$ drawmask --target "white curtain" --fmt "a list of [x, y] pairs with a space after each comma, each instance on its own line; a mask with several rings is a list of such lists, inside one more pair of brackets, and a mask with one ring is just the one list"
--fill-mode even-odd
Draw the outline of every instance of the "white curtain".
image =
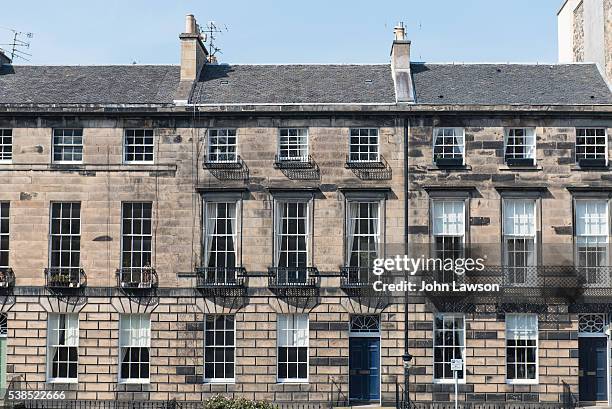
[[213, 236], [216, 230], [218, 203], [212, 202], [206, 203], [206, 221], [205, 226], [206, 230], [205, 233], [206, 237], [205, 246], [205, 252], [204, 265], [208, 267], [213, 241]]
[[279, 267], [280, 257], [281, 253], [282, 237], [283, 230], [284, 228], [283, 217], [287, 203], [283, 202], [276, 202], [274, 218], [274, 258], [275, 266]]
[[433, 202], [433, 236], [463, 236], [465, 233], [465, 201], [458, 201], [441, 200]]
[[346, 223], [346, 266], [350, 265], [353, 246], [354, 240], [355, 228], [358, 214], [359, 206], [359, 202], [347, 202]]
[[535, 236], [535, 200], [513, 199], [504, 200], [504, 235], [511, 236], [519, 236], [526, 237]]
[[607, 201], [603, 200], [576, 200], [576, 230], [577, 236], [608, 236], [608, 214]]
[[374, 240], [376, 255], [377, 258], [382, 256], [381, 248], [380, 215], [379, 209], [380, 203], [371, 203], [370, 206], [372, 222], [373, 226], [372, 227], [372, 232], [374, 236]]
[[237, 224], [237, 207], [236, 203], [228, 203], [227, 208], [230, 219], [232, 239], [234, 255], [234, 267], [239, 265], [238, 260], [238, 250], [237, 252], [238, 246], [237, 239], [238, 235]]

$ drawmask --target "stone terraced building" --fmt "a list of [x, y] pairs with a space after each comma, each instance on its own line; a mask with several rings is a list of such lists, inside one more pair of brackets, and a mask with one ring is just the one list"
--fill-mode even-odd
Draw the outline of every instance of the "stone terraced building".
[[[0, 57], [0, 385], [11, 391], [63, 391], [68, 400], [129, 401], [200, 401], [216, 394], [322, 407], [369, 403], [391, 406], [404, 402], [450, 402], [454, 385], [450, 360], [461, 358], [459, 400], [559, 407], [574, 397], [584, 402], [608, 401], [611, 369], [608, 330], [612, 288], [609, 247], [612, 179], [608, 161], [612, 128], [612, 92], [595, 64], [433, 64], [410, 61], [410, 45], [401, 26], [395, 28], [390, 63], [373, 65], [229, 65], [215, 63], [201, 41], [193, 16], [187, 16], [185, 33], [181, 34], [181, 66], [20, 66]], [[457, 259], [469, 256], [486, 258], [484, 271], [460, 276], [460, 283], [499, 283], [499, 293], [376, 292], [374, 281], [450, 281], [444, 271], [373, 275], [374, 259], [406, 255]]]

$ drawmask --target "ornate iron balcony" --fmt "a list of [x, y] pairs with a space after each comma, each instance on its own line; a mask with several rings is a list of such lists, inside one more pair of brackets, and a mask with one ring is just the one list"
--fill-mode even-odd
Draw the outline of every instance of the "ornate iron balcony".
[[341, 288], [346, 289], [357, 289], [371, 287], [373, 282], [379, 280], [379, 277], [373, 275], [371, 268], [365, 267], [357, 267], [345, 266], [341, 268]]
[[317, 268], [313, 267], [268, 267], [269, 288], [313, 288], [318, 286], [319, 280], [319, 274]]
[[383, 156], [379, 154], [377, 160], [364, 160], [351, 157], [351, 154], [346, 155], [346, 160], [345, 167], [349, 169], [382, 169], [387, 168], [388, 164]]
[[0, 288], [7, 288], [9, 287], [14, 286], [15, 280], [14, 272], [13, 272], [12, 268], [8, 267], [3, 267], [5, 268], [0, 268]]
[[246, 270], [242, 267], [201, 267], [196, 269], [196, 284], [197, 288], [206, 289], [213, 289], [234, 288], [243, 287], [245, 283]]
[[274, 167], [278, 169], [311, 169], [315, 167], [315, 164], [310, 155], [299, 157], [283, 157], [279, 155], [275, 155]]
[[49, 267], [44, 270], [46, 281], [46, 285], [48, 288], [63, 289], [78, 288], [86, 284], [86, 274], [82, 268], [74, 267]]
[[[233, 159], [221, 159], [213, 158], [212, 160], [210, 155], [207, 156], [204, 156], [203, 167], [207, 169], [241, 169], [244, 165], [244, 163], [240, 156], [235, 154]], [[218, 156], [223, 154], [217, 154]]]
[[151, 267], [124, 267], [116, 270], [117, 278], [117, 286], [124, 289], [149, 289], [157, 287], [158, 283], [158, 277], [155, 269]]

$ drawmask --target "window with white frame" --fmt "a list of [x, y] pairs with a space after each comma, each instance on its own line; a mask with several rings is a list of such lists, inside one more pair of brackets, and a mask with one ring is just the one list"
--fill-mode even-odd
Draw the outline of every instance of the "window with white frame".
[[535, 164], [536, 143], [535, 132], [535, 128], [511, 128], [505, 130], [505, 159], [508, 164], [518, 160], [521, 163], [526, 162], [524, 163]]
[[308, 345], [309, 341], [308, 324], [308, 314], [278, 314], [277, 329], [278, 345], [277, 358], [278, 362], [277, 375], [278, 380], [282, 382], [291, 381], [298, 381], [306, 382], [308, 378]]
[[235, 352], [235, 328], [234, 315], [207, 315], [205, 321], [205, 346], [204, 369], [204, 377], [206, 381], [213, 382], [233, 382], [234, 378]]
[[434, 156], [434, 162], [441, 163], [445, 160], [450, 160], [463, 163], [464, 155], [464, 128], [434, 128], [434, 148], [433, 152]]
[[122, 260], [121, 264], [123, 268], [136, 268], [151, 267], [152, 253], [152, 203], [148, 202], [124, 202], [122, 208]]
[[208, 129], [208, 162], [215, 163], [233, 163], [237, 161], [236, 129], [228, 129], [223, 128], [219, 129]]
[[310, 211], [310, 201], [300, 200], [279, 200], [275, 202], [275, 219], [274, 228], [275, 232], [274, 251], [274, 258], [275, 266], [286, 269], [282, 274], [287, 276], [281, 276], [280, 270], [277, 279], [282, 283], [302, 283], [307, 281], [307, 270], [305, 267], [309, 267], [310, 227], [311, 222]]
[[308, 128], [281, 128], [279, 131], [278, 159], [281, 161], [295, 161], [308, 162]]
[[120, 381], [125, 383], [134, 382], [148, 382], [149, 378], [150, 358], [150, 343], [151, 339], [150, 316], [147, 314], [120, 314], [120, 332], [119, 336], [120, 352]]
[[51, 204], [50, 249], [50, 267], [59, 269], [61, 275], [68, 275], [73, 279], [77, 277], [77, 273], [80, 267], [80, 241], [81, 223], [80, 216], [81, 204], [77, 202], [56, 202]]
[[577, 263], [583, 273], [586, 283], [591, 285], [608, 283], [609, 279], [609, 274], [599, 267], [608, 265], [609, 221], [608, 201], [605, 199], [577, 199], [575, 202], [575, 229], [576, 235], [575, 239]]
[[142, 163], [153, 162], [154, 156], [154, 137], [152, 129], [126, 129], [124, 137], [124, 162], [129, 163]]
[[576, 162], [579, 163], [584, 160], [594, 160], [603, 161], [604, 165], [607, 161], [607, 132], [605, 128], [576, 128]]
[[9, 215], [10, 215], [10, 202], [0, 202], [0, 268], [9, 268], [9, 253], [10, 231]]
[[0, 129], [0, 162], [10, 162], [12, 159], [12, 129]]
[[347, 224], [346, 228], [347, 240], [347, 262], [349, 267], [354, 267], [368, 269], [373, 266], [374, 259], [382, 257], [381, 244], [381, 222], [380, 211], [381, 203], [378, 201], [347, 201]]
[[503, 199], [503, 221], [504, 263], [508, 282], [512, 284], [521, 285], [527, 284], [530, 277], [534, 275], [533, 266], [537, 265], [536, 258], [536, 199]]
[[205, 203], [205, 213], [204, 258], [204, 266], [215, 269], [214, 276], [209, 276], [208, 279], [214, 278], [215, 282], [226, 283], [235, 282], [235, 268], [239, 264], [237, 253], [238, 246], [239, 228], [237, 224], [237, 202], [222, 202], [210, 201]]
[[349, 162], [379, 162], [379, 132], [377, 128], [350, 128]]
[[78, 360], [79, 322], [77, 314], [58, 314], [54, 313], [48, 315], [47, 344], [47, 379], [50, 381], [76, 381], [78, 373]]
[[82, 162], [83, 156], [83, 129], [53, 129], [53, 162], [57, 163], [74, 162]]
[[434, 379], [439, 382], [450, 381], [454, 380], [454, 375], [451, 369], [451, 359], [464, 359], [463, 368], [457, 374], [458, 379], [463, 380], [465, 376], [465, 320], [463, 315], [453, 314], [436, 314], [434, 320]]
[[538, 352], [538, 319], [537, 314], [506, 314], [506, 374], [507, 380], [511, 383], [533, 383], [537, 382]]
[[[450, 259], [454, 260], [464, 257], [465, 231], [466, 231], [465, 218], [465, 200], [437, 199], [432, 201], [432, 229], [434, 253], [436, 258], [443, 260]], [[451, 282], [456, 278], [453, 271], [441, 271], [442, 277], [438, 278], [445, 282]]]

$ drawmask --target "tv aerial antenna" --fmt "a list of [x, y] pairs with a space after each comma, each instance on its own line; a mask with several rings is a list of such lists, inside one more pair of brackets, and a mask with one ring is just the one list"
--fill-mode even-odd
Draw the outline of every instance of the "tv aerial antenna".
[[209, 59], [212, 61], [216, 61], [215, 55], [218, 53], [222, 53], [221, 49], [217, 47], [216, 42], [218, 34], [229, 31], [227, 26], [224, 24], [218, 23], [214, 21], [208, 21], [204, 29], [197, 27], [203, 35], [203, 41], [207, 44], [209, 53]]
[[29, 61], [28, 57], [30, 57], [33, 55], [23, 50], [25, 49], [29, 49], [30, 45], [30, 41], [34, 34], [30, 32], [23, 32], [13, 29], [8, 28], [0, 27], [13, 33], [13, 38], [11, 43], [0, 44], [0, 46], [10, 47], [10, 58], [13, 62], [17, 58], [27, 61]]

